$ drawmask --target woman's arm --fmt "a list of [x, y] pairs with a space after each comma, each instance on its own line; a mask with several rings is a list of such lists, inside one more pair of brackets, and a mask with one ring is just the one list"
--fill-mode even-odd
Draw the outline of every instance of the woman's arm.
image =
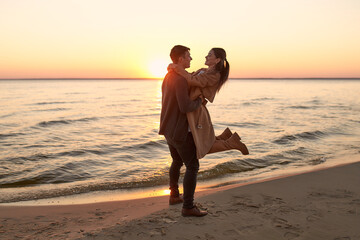
[[177, 73], [182, 76], [186, 79], [189, 86], [194, 86], [204, 88], [204, 87], [213, 86], [217, 84], [220, 78], [219, 74], [215, 72], [209, 72], [205, 71], [204, 73], [198, 74], [204, 69], [200, 69], [193, 74], [188, 73], [186, 70], [180, 67], [173, 63], [171, 67], [170, 68], [174, 70]]

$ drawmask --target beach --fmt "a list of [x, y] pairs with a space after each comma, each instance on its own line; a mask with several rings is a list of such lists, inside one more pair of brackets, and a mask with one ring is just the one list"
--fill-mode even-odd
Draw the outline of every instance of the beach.
[[195, 201], [203, 208], [208, 210], [209, 214], [202, 218], [186, 218], [181, 216], [181, 205], [168, 206], [168, 196], [164, 196], [122, 201], [106, 202], [90, 204], [49, 206], [0, 206], [0, 239], [7, 239], [255, 239], [332, 239], [336, 240], [355, 239], [360, 239], [360, 190], [359, 186], [360, 178], [360, 161], [349, 164], [336, 166], [289, 176], [285, 176], [247, 184], [226, 186], [197, 193]]

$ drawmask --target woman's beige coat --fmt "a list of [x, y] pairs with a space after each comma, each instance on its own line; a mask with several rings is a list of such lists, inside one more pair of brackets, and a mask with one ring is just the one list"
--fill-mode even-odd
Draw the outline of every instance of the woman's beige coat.
[[186, 70], [179, 68], [175, 68], [176, 72], [185, 77], [187, 81], [190, 88], [190, 97], [193, 101], [201, 95], [203, 99], [203, 104], [196, 110], [192, 112], [188, 112], [187, 115], [189, 126], [193, 136], [197, 151], [197, 158], [200, 159], [204, 157], [209, 151], [213, 145], [215, 141], [215, 135], [214, 130], [208, 110], [206, 107], [207, 100], [213, 102], [217, 91], [218, 83], [220, 79], [220, 73], [213, 71], [208, 71], [201, 69], [196, 72], [192, 74], [188, 73]]

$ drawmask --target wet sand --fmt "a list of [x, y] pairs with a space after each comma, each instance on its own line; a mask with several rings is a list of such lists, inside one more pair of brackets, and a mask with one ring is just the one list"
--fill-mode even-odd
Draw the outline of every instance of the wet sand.
[[354, 163], [301, 174], [244, 185], [234, 185], [196, 194], [196, 202], [208, 211], [209, 215], [202, 218], [185, 218], [181, 216], [181, 205], [169, 206], [167, 196], [156, 197], [124, 201], [108, 202], [89, 204], [57, 206], [6, 206], [0, 205], [0, 239], [248, 239], [277, 239], [316, 239], [349, 240], [360, 239], [360, 162]]

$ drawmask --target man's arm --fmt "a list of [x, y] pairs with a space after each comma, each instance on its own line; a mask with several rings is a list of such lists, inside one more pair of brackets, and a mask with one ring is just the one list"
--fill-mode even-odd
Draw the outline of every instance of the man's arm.
[[177, 101], [178, 102], [180, 111], [183, 113], [191, 112], [195, 110], [201, 105], [202, 101], [199, 97], [193, 101], [190, 99], [188, 91], [188, 86], [186, 81], [184, 78], [180, 77], [180, 78], [176, 80], [176, 84], [175, 88]]

